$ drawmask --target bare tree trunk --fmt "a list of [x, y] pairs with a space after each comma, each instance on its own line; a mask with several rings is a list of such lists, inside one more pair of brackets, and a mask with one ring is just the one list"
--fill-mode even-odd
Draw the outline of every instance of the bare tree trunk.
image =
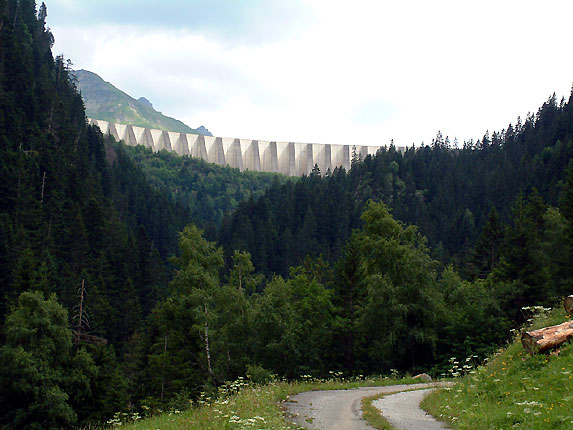
[[77, 329], [78, 333], [81, 333], [82, 329], [83, 308], [84, 295], [85, 281], [83, 278], [82, 281], [80, 291], [80, 299], [79, 310], [78, 325]]
[[41, 191], [41, 205], [43, 205], [44, 195], [45, 184], [46, 176], [46, 172], [44, 171], [43, 175]]
[[52, 101], [50, 110], [50, 114], [48, 126], [48, 133], [51, 133], [52, 131], [52, 127], [54, 108], [54, 102]]
[[18, 176], [17, 187], [16, 206], [16, 219], [18, 219], [19, 215], [20, 196], [21, 180], [21, 166], [19, 166]]
[[165, 364], [167, 345], [167, 341], [168, 337], [167, 333], [166, 333], [164, 341], [164, 354], [162, 362], [162, 366], [161, 387], [161, 393], [160, 398], [162, 402], [164, 397], [165, 376]]
[[210, 346], [209, 343], [209, 328], [207, 316], [207, 306], [206, 304], [204, 305], [205, 319], [204, 331], [205, 337], [205, 347], [206, 351], [207, 365], [208, 371], [210, 375], [213, 375], [211, 364]]

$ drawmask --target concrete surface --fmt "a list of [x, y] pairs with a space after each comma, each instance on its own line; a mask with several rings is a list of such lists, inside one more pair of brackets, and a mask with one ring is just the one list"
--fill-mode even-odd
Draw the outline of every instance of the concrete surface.
[[[129, 146], [143, 145], [157, 152], [164, 149], [183, 155], [200, 158], [212, 163], [256, 171], [275, 172], [290, 176], [300, 176], [310, 173], [316, 163], [323, 174], [329, 169], [334, 170], [337, 166], [350, 170], [353, 151], [363, 159], [368, 155], [374, 155], [380, 146], [354, 144], [350, 145], [338, 145], [274, 141], [270, 142], [248, 139], [214, 137], [181, 133], [176, 133], [108, 122], [102, 120], [88, 119], [90, 123], [99, 126], [104, 134], [110, 134], [117, 140], [122, 140]], [[406, 147], [398, 147], [398, 151], [405, 151]]]

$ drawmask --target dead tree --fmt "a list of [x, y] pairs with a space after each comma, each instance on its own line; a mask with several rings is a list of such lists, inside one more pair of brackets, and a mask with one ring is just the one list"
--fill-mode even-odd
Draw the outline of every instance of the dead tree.
[[80, 342], [92, 344], [107, 344], [107, 340], [103, 338], [86, 333], [85, 329], [89, 328], [89, 323], [88, 316], [84, 308], [84, 299], [86, 295], [85, 281], [83, 278], [78, 292], [80, 301], [77, 307], [78, 311], [76, 315], [77, 324], [75, 329], [72, 329], [72, 338], [78, 349]]

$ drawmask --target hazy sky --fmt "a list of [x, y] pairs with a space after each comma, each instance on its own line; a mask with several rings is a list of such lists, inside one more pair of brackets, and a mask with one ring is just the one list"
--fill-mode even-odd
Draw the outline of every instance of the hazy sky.
[[216, 136], [319, 143], [386, 145], [393, 139], [398, 146], [429, 143], [438, 132], [461, 141], [480, 138], [487, 131], [501, 130], [519, 117], [535, 111], [553, 92], [568, 99], [573, 81], [573, 56], [571, 52], [572, 0], [419, 1], [315, 0], [114, 0], [45, 0], [48, 10], [47, 22], [55, 37], [54, 55], [63, 53], [76, 67], [91, 70], [135, 98], [147, 97], [157, 109], [194, 127], [204, 125]]

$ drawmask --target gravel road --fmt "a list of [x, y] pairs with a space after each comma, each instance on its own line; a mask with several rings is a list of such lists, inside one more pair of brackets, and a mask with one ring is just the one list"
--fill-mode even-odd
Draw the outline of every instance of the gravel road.
[[424, 397], [434, 390], [434, 388], [422, 390], [402, 392], [386, 396], [384, 398], [374, 401], [373, 405], [379, 409], [384, 417], [397, 429], [412, 430], [431, 430], [448, 429], [445, 425], [427, 414], [418, 406]]
[[[314, 391], [301, 393], [291, 397], [289, 402], [285, 403], [292, 417], [293, 422], [308, 429], [333, 430], [373, 430], [361, 417], [361, 401], [363, 397], [406, 390], [435, 387], [437, 384], [420, 384], [398, 385], [382, 387], [372, 387], [344, 390]], [[441, 429], [440, 424], [424, 414], [418, 406], [423, 394], [427, 394], [426, 389], [421, 394], [406, 396], [406, 398], [397, 398], [396, 402], [392, 401], [388, 407], [384, 405], [384, 415], [397, 429], [420, 430], [426, 430]], [[407, 426], [413, 423], [418, 427]], [[437, 423], [438, 427], [429, 427]], [[394, 398], [394, 396], [388, 396], [384, 398]]]

